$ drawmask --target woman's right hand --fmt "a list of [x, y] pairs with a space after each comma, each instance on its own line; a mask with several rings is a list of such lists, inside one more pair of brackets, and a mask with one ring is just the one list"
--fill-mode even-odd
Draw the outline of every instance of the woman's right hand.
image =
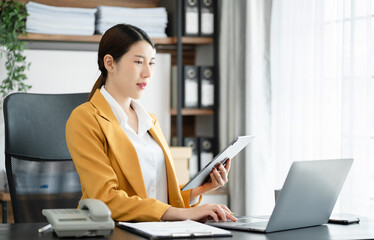
[[187, 220], [188, 219], [203, 222], [205, 222], [211, 219], [217, 222], [220, 220], [225, 221], [228, 219], [235, 222], [237, 219], [233, 216], [231, 211], [225, 205], [213, 204], [205, 204], [200, 206], [191, 208], [180, 208], [170, 207], [164, 214], [160, 219], [164, 221], [183, 220]]

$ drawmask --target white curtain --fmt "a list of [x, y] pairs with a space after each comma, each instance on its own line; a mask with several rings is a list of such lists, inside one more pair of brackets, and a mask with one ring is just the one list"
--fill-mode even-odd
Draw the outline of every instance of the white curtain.
[[238, 156], [233, 159], [231, 172], [229, 178], [230, 209], [238, 215], [247, 215], [270, 214], [274, 203], [272, 173], [273, 164], [270, 158], [270, 93], [270, 30], [271, 0], [250, 1], [244, 0], [221, 0], [220, 5], [220, 104], [219, 118], [220, 126], [220, 141], [222, 149], [238, 135], [256, 135], [255, 140]]
[[364, 216], [374, 214], [373, 202], [374, 198], [374, 45], [373, 28], [374, 0], [278, 0], [273, 3], [271, 23], [271, 158], [275, 165], [275, 185], [281, 187], [292, 161], [352, 157], [354, 162], [335, 209], [336, 212], [353, 213]]
[[[245, 55], [241, 53], [246, 50], [245, 26], [246, 6], [246, 0], [236, 0], [232, 1], [226, 0], [219, 1], [220, 7], [220, 40], [219, 44], [220, 50], [219, 68], [220, 80], [220, 107], [219, 112], [220, 144], [220, 149], [222, 149], [233, 140], [236, 136], [245, 134], [245, 97]], [[247, 163], [245, 154], [242, 153], [234, 159], [229, 176], [229, 206], [234, 213], [242, 215], [245, 215], [246, 200], [245, 196], [248, 189], [245, 182], [245, 170]]]
[[255, 139], [246, 150], [246, 162], [247, 160], [245, 179], [248, 191], [246, 193], [246, 215], [255, 215], [270, 214], [274, 205], [274, 190], [273, 181], [274, 164], [270, 154], [271, 126], [271, 93], [270, 62], [270, 31], [272, 0], [262, 0], [258, 1], [247, 1], [246, 38], [246, 49], [245, 53], [246, 59], [245, 67], [246, 71], [246, 96], [245, 100], [246, 104], [246, 108], [244, 113], [246, 117], [246, 133], [255, 135]]

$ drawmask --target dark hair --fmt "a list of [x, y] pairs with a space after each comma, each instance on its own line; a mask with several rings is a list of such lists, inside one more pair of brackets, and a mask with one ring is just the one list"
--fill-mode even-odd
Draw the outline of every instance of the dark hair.
[[105, 67], [103, 59], [105, 55], [110, 54], [113, 58], [115, 62], [118, 62], [123, 55], [128, 52], [132, 45], [139, 41], [146, 40], [154, 49], [155, 47], [150, 37], [141, 29], [137, 27], [127, 24], [117, 24], [106, 31], [102, 37], [99, 44], [98, 55], [98, 66], [101, 74], [95, 83], [93, 87], [89, 96], [88, 100], [90, 100], [94, 94], [96, 90], [101, 88], [105, 84], [107, 76], [107, 71]]

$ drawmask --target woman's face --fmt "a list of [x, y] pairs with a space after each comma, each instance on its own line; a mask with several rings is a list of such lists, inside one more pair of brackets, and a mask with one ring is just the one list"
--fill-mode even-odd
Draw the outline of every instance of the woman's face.
[[122, 56], [118, 62], [114, 62], [112, 71], [110, 72], [108, 76], [106, 88], [108, 87], [113, 90], [123, 98], [139, 99], [142, 95], [152, 77], [153, 72], [155, 63], [155, 51], [149, 43], [145, 41], [139, 41], [134, 44], [127, 53]]

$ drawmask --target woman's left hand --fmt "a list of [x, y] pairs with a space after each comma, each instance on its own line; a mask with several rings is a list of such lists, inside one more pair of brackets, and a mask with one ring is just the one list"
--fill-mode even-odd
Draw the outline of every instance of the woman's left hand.
[[210, 173], [210, 181], [209, 181], [202, 185], [194, 189], [192, 189], [191, 194], [191, 199], [192, 199], [200, 195], [224, 186], [228, 181], [228, 175], [230, 168], [231, 163], [231, 159], [228, 159], [225, 164], [225, 167], [221, 164], [219, 164], [217, 168], [215, 167]]
[[225, 166], [221, 165], [223, 164], [219, 164], [217, 168], [215, 166], [213, 169], [210, 173], [210, 181], [202, 185], [207, 191], [211, 191], [224, 186], [228, 181], [228, 175], [230, 168], [231, 163], [231, 159], [228, 159], [226, 162]]
[[228, 181], [228, 177], [230, 169], [231, 163], [231, 159], [227, 159], [225, 166], [224, 167], [221, 163], [211, 171], [209, 175], [210, 177], [210, 181], [202, 185], [203, 189], [207, 192], [211, 191], [224, 186]]

